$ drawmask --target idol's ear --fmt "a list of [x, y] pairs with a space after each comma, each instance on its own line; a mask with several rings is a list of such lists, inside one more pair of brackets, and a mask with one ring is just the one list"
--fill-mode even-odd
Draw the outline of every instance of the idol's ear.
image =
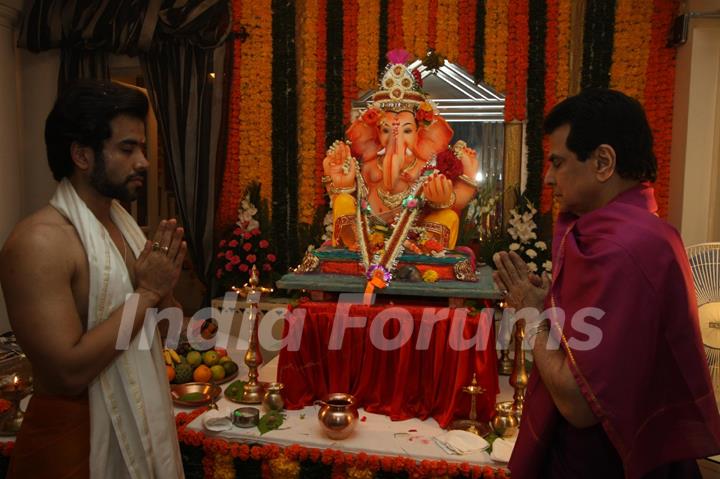
[[378, 135], [376, 126], [366, 123], [361, 116], [354, 121], [346, 131], [346, 137], [351, 143], [351, 150], [353, 155], [364, 160], [374, 159], [377, 153], [380, 148]]
[[594, 151], [592, 160], [595, 162], [595, 173], [597, 180], [603, 183], [610, 179], [617, 169], [616, 158], [616, 153], [613, 147], [607, 144], [601, 144]]
[[445, 150], [453, 137], [453, 130], [445, 120], [438, 115], [435, 115], [432, 123], [428, 127], [420, 126], [418, 132], [418, 141], [414, 151], [415, 155], [423, 161], [429, 161], [433, 155]]

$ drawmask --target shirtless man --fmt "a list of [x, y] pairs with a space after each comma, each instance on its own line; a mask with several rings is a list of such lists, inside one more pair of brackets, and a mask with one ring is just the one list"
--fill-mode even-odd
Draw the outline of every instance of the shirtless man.
[[[51, 203], [17, 224], [0, 253], [0, 278], [13, 331], [33, 366], [35, 391], [19, 434], [8, 477], [182, 477], [182, 470], [162, 361], [156, 350], [137, 351], [136, 340], [127, 351], [115, 349], [127, 295], [135, 292], [138, 303], [133, 315], [132, 337], [143, 327], [146, 308], [176, 306], [173, 293], [187, 249], [182, 230], [173, 219], [161, 222], [151, 241], [147, 240], [117, 201], [134, 201], [143, 183], [148, 164], [145, 154], [145, 119], [148, 109], [147, 98], [140, 91], [107, 82], [81, 82], [62, 93], [46, 122], [45, 137], [49, 164], [55, 179], [61, 183]], [[141, 457], [144, 440], [153, 448]], [[126, 391], [136, 381], [139, 391]], [[92, 273], [95, 264], [100, 265], [99, 274]], [[114, 304], [105, 297], [120, 297]]]

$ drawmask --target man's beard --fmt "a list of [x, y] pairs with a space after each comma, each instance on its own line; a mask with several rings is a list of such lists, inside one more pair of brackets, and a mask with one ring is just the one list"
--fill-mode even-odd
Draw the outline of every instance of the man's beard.
[[101, 195], [118, 200], [122, 202], [131, 202], [137, 199], [137, 192], [129, 190], [128, 183], [134, 179], [139, 178], [143, 178], [143, 175], [137, 174], [132, 175], [121, 183], [116, 183], [110, 180], [107, 175], [105, 158], [103, 152], [96, 152], [95, 156], [96, 160], [90, 175], [90, 183]]

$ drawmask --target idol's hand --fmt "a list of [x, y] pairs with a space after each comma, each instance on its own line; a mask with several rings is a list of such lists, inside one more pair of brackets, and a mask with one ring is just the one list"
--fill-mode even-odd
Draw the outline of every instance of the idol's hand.
[[463, 174], [464, 174], [474, 180], [477, 173], [478, 169], [477, 153], [473, 148], [465, 147], [461, 149], [461, 153], [459, 158], [463, 166]]
[[447, 205], [446, 208], [451, 206], [451, 202], [453, 190], [453, 182], [441, 174], [434, 174], [428, 179], [423, 188], [423, 193], [426, 200], [436, 205]]
[[169, 296], [172, 292], [179, 278], [182, 264], [188, 247], [183, 239], [183, 228], [178, 227], [175, 219], [161, 221], [152, 240], [147, 241], [145, 247], [135, 262], [134, 270], [138, 290], [144, 290], [156, 294], [159, 300]]
[[337, 141], [327, 152], [327, 154], [323, 161], [324, 174], [331, 177], [332, 182], [329, 186], [337, 188], [346, 188], [354, 186], [356, 173], [355, 166], [355, 162], [352, 158], [350, 147], [345, 142]]
[[526, 264], [516, 252], [499, 252], [492, 257], [497, 269], [493, 274], [493, 279], [498, 288], [503, 292], [508, 306], [517, 310], [525, 308], [534, 308], [539, 312], [543, 311], [546, 296], [549, 292], [551, 282], [549, 277], [546, 273], [541, 277], [531, 273]]

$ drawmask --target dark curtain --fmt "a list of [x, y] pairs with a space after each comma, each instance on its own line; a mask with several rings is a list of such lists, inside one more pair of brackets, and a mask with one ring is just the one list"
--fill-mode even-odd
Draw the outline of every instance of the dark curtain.
[[213, 244], [212, 230], [217, 187], [218, 153], [225, 93], [225, 41], [230, 30], [231, 13], [229, 0], [61, 0], [35, 0], [27, 4], [18, 42], [20, 47], [36, 52], [57, 48], [61, 49], [61, 66], [58, 78], [59, 91], [70, 81], [80, 78], [109, 78], [108, 58], [110, 54], [139, 55], [152, 104], [157, 117], [191, 257], [201, 280], [209, 286]]
[[230, 12], [225, 2], [205, 1], [203, 6], [208, 7], [201, 13], [194, 8], [165, 9], [161, 12], [155, 40], [148, 51], [140, 55], [142, 68], [161, 131], [183, 222], [186, 228], [190, 254], [200, 276], [209, 284], [212, 277], [210, 273], [213, 259], [213, 224], [216, 201], [216, 173], [221, 164], [218, 148], [223, 116], [226, 40], [230, 24]]

